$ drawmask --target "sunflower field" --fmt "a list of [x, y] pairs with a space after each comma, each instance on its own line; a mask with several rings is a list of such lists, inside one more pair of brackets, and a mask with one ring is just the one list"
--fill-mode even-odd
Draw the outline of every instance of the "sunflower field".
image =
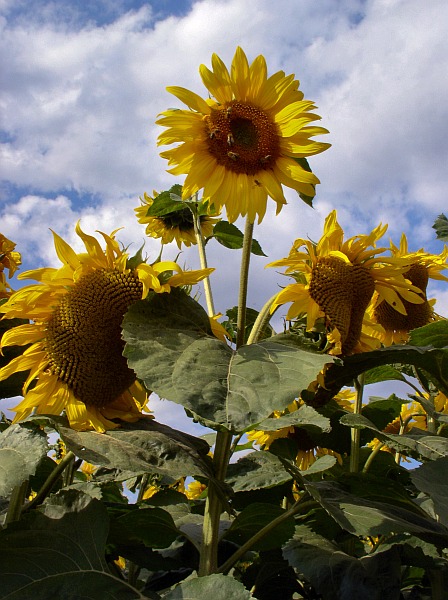
[[[294, 75], [269, 72], [261, 54], [250, 65], [243, 50], [238, 47], [229, 69], [217, 55], [198, 70], [207, 92], [203, 97], [177, 86], [167, 88], [187, 108], [166, 110], [156, 121], [163, 129], [158, 140], [172, 175], [185, 177], [166, 191], [143, 192], [134, 213], [149, 237], [199, 255], [201, 269], [191, 270], [175, 261], [145, 258], [142, 248], [133, 255], [117, 239], [120, 230], [88, 234], [78, 222], [74, 228], [85, 249], [79, 253], [53, 231], [55, 253], [61, 264], [17, 273], [21, 266], [20, 243], [0, 236], [0, 398], [11, 398], [11, 411], [0, 419], [0, 598], [10, 600], [93, 599], [348, 600], [445, 600], [448, 587], [448, 380], [448, 320], [437, 312], [436, 299], [426, 297], [430, 279], [448, 282], [448, 218], [434, 216], [434, 238], [440, 242], [440, 254], [410, 250], [405, 232], [397, 242], [383, 242], [388, 225], [380, 224], [371, 231], [346, 238], [334, 209], [327, 216], [320, 240], [296, 239], [287, 255], [267, 264], [283, 275], [282, 288], [266, 296], [260, 312], [247, 305], [251, 254], [265, 255], [254, 235], [255, 226], [262, 228], [268, 202], [274, 201], [279, 220], [288, 188], [295, 191], [304, 211], [310, 211], [319, 181], [307, 160], [331, 146], [313, 138], [325, 135], [312, 101], [306, 100]], [[242, 255], [240, 268], [238, 304], [221, 315], [215, 309], [212, 289], [214, 265], [207, 265], [207, 243], [220, 243], [223, 255], [236, 249]], [[198, 436], [159, 423], [151, 405], [151, 395], [182, 406]], [[381, 383], [383, 390], [399, 381], [402, 392], [369, 397], [369, 385]], [[245, 219], [244, 232], [234, 224], [240, 217]], [[16, 290], [15, 279], [28, 281]]]

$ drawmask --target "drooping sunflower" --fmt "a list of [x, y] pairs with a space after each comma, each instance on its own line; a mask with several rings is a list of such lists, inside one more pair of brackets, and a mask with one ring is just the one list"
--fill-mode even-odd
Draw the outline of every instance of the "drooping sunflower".
[[16, 244], [0, 233], [0, 299], [9, 297], [12, 293], [12, 289], [6, 280], [5, 269], [8, 269], [8, 278], [11, 279], [21, 263], [21, 253], [14, 251]]
[[375, 294], [369, 312], [373, 321], [381, 325], [381, 329], [377, 329], [376, 335], [385, 346], [394, 343], [406, 343], [411, 330], [425, 325], [439, 318], [434, 309], [435, 299], [428, 300], [426, 293], [427, 286], [430, 278], [440, 280], [448, 281], [447, 277], [440, 272], [448, 267], [448, 246], [445, 246], [440, 255], [430, 254], [421, 249], [415, 252], [409, 252], [407, 238], [403, 232], [399, 248], [392, 243], [390, 248], [392, 256], [401, 258], [409, 261], [409, 268], [404, 272], [404, 276], [414, 285], [421, 290], [424, 301], [418, 304], [403, 300], [406, 314], [401, 313], [385, 301], [379, 302]]
[[12, 328], [3, 335], [0, 346], [31, 345], [19, 356], [0, 369], [0, 381], [19, 371], [30, 371], [23, 388], [24, 400], [14, 408], [16, 422], [30, 415], [34, 410], [38, 413], [57, 414], [65, 411], [71, 425], [74, 429], [93, 429], [103, 431], [119, 426], [112, 419], [136, 421], [147, 403], [147, 395], [122, 354], [124, 343], [121, 337], [121, 325], [124, 315], [131, 304], [146, 297], [150, 290], [158, 293], [169, 292], [172, 286], [190, 285], [201, 280], [213, 270], [183, 271], [175, 262], [167, 261], [149, 265], [142, 260], [139, 254], [131, 259], [115, 240], [115, 231], [110, 235], [100, 232], [105, 242], [105, 251], [95, 237], [85, 234], [77, 223], [76, 232], [85, 245], [86, 253], [78, 254], [57, 234], [53, 233], [56, 252], [63, 265], [59, 268], [42, 268], [22, 273], [20, 279], [34, 279], [39, 283], [26, 286], [14, 293], [2, 307], [5, 318], [22, 317], [30, 319], [31, 323]]
[[187, 174], [182, 190], [184, 200], [203, 188], [203, 197], [211, 200], [218, 212], [225, 205], [229, 221], [233, 222], [241, 215], [247, 215], [253, 223], [257, 215], [260, 223], [265, 214], [268, 195], [277, 203], [277, 214], [286, 202], [282, 186], [292, 188], [310, 199], [314, 197], [318, 178], [303, 165], [303, 159], [326, 150], [329, 144], [311, 140], [313, 136], [328, 133], [326, 129], [309, 124], [321, 117], [311, 112], [315, 107], [314, 103], [305, 99], [293, 75], [286, 76], [284, 72], [280, 71], [268, 77], [265, 58], [260, 54], [250, 65], [243, 50], [238, 46], [233, 59], [230, 71], [215, 53], [212, 57], [212, 71], [202, 64], [199, 69], [200, 76], [211, 97], [206, 100], [193, 92], [181, 87], [168, 87], [167, 90], [188, 106], [188, 110], [167, 110], [156, 122], [167, 128], [158, 138], [158, 145], [178, 144], [175, 148], [162, 152], [161, 156], [167, 159], [172, 167], [168, 172], [178, 175]]
[[[140, 198], [142, 204], [138, 207], [134, 209], [138, 222], [146, 226], [146, 233], [149, 237], [161, 239], [162, 244], [167, 244], [175, 240], [180, 250], [182, 244], [188, 247], [197, 243], [192, 213], [188, 206], [185, 206], [179, 210], [174, 210], [161, 216], [154, 216], [148, 215], [148, 211], [159, 194], [154, 190], [152, 198], [145, 192], [143, 198]], [[201, 230], [203, 237], [210, 237], [213, 233], [213, 227], [219, 219], [202, 213], [199, 217]]]
[[384, 301], [401, 314], [406, 314], [404, 299], [410, 303], [422, 303], [421, 289], [405, 278], [410, 262], [406, 257], [376, 256], [384, 253], [388, 248], [377, 248], [376, 243], [386, 232], [387, 226], [378, 225], [370, 234], [357, 235], [344, 241], [344, 233], [337, 220], [337, 211], [332, 211], [326, 218], [323, 235], [317, 244], [304, 239], [296, 239], [288, 257], [271, 263], [267, 267], [287, 266], [285, 273], [294, 277], [297, 282], [287, 286], [279, 292], [272, 306], [272, 310], [283, 304], [292, 302], [287, 314], [288, 320], [307, 314], [307, 329], [311, 330], [317, 319], [324, 316], [331, 334], [337, 342], [336, 347], [332, 352], [346, 355], [363, 350], [370, 344], [373, 348], [378, 345], [378, 340], [365, 334], [360, 345], [363, 323], [367, 309], [376, 290], [378, 303]]

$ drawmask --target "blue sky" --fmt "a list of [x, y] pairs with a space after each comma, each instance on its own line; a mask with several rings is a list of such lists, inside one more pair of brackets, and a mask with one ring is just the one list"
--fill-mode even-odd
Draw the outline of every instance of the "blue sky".
[[[138, 248], [144, 239], [144, 228], [136, 222], [133, 211], [144, 191], [162, 190], [181, 180], [166, 173], [166, 162], [160, 158], [155, 142], [160, 129], [154, 123], [158, 113], [179, 103], [164, 90], [169, 85], [179, 85], [206, 94], [197, 71], [216, 51], [228, 65], [238, 44], [242, 46], [251, 60], [264, 53], [271, 73], [281, 69], [298, 77], [306, 97], [315, 101], [333, 148], [309, 161], [321, 181], [313, 210], [299, 202], [292, 191], [287, 191], [288, 204], [276, 219], [272, 201], [262, 225], [254, 232], [269, 258], [253, 258], [249, 303], [259, 309], [285, 279], [264, 264], [287, 255], [295, 237], [319, 239], [326, 214], [336, 207], [340, 223], [348, 235], [368, 232], [381, 221], [390, 225], [384, 240], [398, 243], [402, 230], [407, 233], [412, 251], [420, 247], [440, 254], [443, 245], [435, 239], [431, 226], [439, 213], [448, 213], [448, 80], [446, 76], [448, 8], [447, 0], [295, 0], [174, 0], [146, 2], [127, 0], [0, 0], [0, 45], [3, 62], [0, 86], [1, 116], [0, 231], [15, 241], [24, 258], [24, 268], [57, 264], [50, 227], [81, 250], [73, 230], [78, 218], [88, 233], [98, 229], [108, 232], [121, 226], [120, 241]], [[209, 264], [217, 267], [212, 283], [219, 311], [236, 304], [239, 255], [209, 244]], [[448, 315], [448, 286], [438, 283], [431, 286], [440, 314]], [[181, 263], [197, 267], [195, 249], [182, 253]], [[146, 250], [150, 257], [158, 256], [158, 243], [147, 239]], [[177, 255], [176, 245], [164, 254], [169, 259]]]

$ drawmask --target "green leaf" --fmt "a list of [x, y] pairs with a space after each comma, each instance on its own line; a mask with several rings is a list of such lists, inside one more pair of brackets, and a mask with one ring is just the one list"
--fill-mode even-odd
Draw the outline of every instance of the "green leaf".
[[369, 397], [369, 403], [362, 408], [362, 415], [371, 421], [378, 429], [382, 430], [397, 417], [399, 416], [403, 404], [407, 403], [410, 401], [399, 398], [394, 394], [393, 394], [388, 398]]
[[394, 600], [398, 596], [386, 596], [381, 594], [380, 582], [369, 576], [363, 564], [357, 559], [345, 553], [335, 544], [303, 525], [297, 527], [294, 537], [283, 547], [283, 555], [290, 565], [309, 580], [318, 594], [326, 600], [381, 600], [387, 599]]
[[153, 199], [153, 204], [148, 208], [147, 216], [160, 217], [168, 215], [174, 212], [188, 208], [187, 203], [181, 199], [182, 187], [177, 184], [168, 191], [161, 192], [160, 194]]
[[365, 373], [365, 385], [368, 385], [380, 382], [391, 380], [396, 380], [406, 382], [407, 380], [399, 370], [391, 365], [383, 365], [370, 370]]
[[108, 519], [106, 511], [101, 502], [74, 490], [62, 491], [50, 498], [43, 506], [43, 512], [33, 511], [20, 521], [12, 524], [0, 532], [0, 551], [2, 558], [0, 565], [1, 590], [0, 597], [10, 600], [22, 600], [27, 597], [36, 600], [46, 600], [50, 598], [82, 598], [96, 600], [107, 598], [118, 600], [145, 599], [140, 592], [111, 574], [105, 560], [105, 548], [108, 531]]
[[442, 212], [438, 217], [432, 227], [436, 230], [437, 239], [444, 241], [448, 241], [448, 220], [446, 216]]
[[[214, 227], [213, 232], [213, 237], [223, 246], [230, 249], [241, 249], [243, 246], [244, 235], [235, 225], [221, 219]], [[267, 256], [262, 250], [261, 246], [256, 240], [252, 240], [251, 253], [260, 256]]]
[[447, 503], [448, 493], [448, 481], [446, 478], [448, 467], [448, 456], [426, 463], [411, 471], [411, 479], [417, 489], [429, 495], [434, 504], [434, 508], [438, 516], [441, 523], [448, 526], [448, 507]]
[[[284, 514], [285, 510], [272, 504], [253, 503], [242, 511], [236, 518], [225, 534], [224, 538], [241, 546], [255, 535], [264, 527], [280, 516]], [[264, 551], [280, 547], [289, 539], [293, 536], [295, 527], [295, 521], [293, 515], [269, 531], [269, 533], [252, 545], [252, 549], [260, 551]]]
[[[293, 158], [304, 170], [308, 172], [312, 172], [311, 167], [310, 167], [307, 159], [303, 157], [298, 157], [300, 158], [295, 157], [297, 158]], [[312, 207], [312, 203], [314, 198], [314, 194], [313, 196], [308, 196], [306, 195], [302, 192], [298, 192], [301, 199], [307, 204], [311, 207]], [[313, 183], [312, 187], [315, 189], [315, 185]]]
[[376, 367], [388, 364], [404, 364], [413, 365], [426, 371], [437, 386], [444, 394], [448, 395], [448, 347], [441, 348], [435, 347], [419, 347], [404, 345], [396, 345], [389, 347], [345, 357], [342, 364], [336, 363], [330, 365], [326, 371], [325, 380], [325, 388], [318, 389], [319, 404], [323, 404], [331, 398], [345, 385], [350, 385], [352, 381], [362, 373], [370, 370]]
[[[233, 342], [236, 342], [238, 306], [235, 306], [225, 312], [227, 319], [221, 322], [230, 336]], [[256, 319], [260, 312], [247, 306], [246, 311], [245, 329], [244, 342], [246, 342], [250, 334]], [[271, 325], [267, 324], [264, 328], [259, 337], [259, 342], [263, 339], [269, 338], [276, 334]]]
[[171, 515], [166, 511], [160, 508], [156, 507], [154, 508], [144, 508], [127, 510], [122, 516], [111, 520], [109, 543], [124, 545], [139, 542], [150, 548], [167, 548], [182, 534], [177, 528]]
[[293, 426], [302, 427], [306, 429], [323, 431], [328, 432], [331, 428], [329, 419], [323, 416], [310, 406], [304, 405], [297, 410], [287, 415], [276, 418], [269, 418], [264, 420], [254, 427], [255, 430], [268, 431], [275, 431], [282, 428]]
[[384, 442], [386, 445], [412, 457], [418, 460], [434, 460], [448, 455], [448, 439], [416, 428], [409, 432], [402, 435], [386, 433], [376, 428], [374, 424], [362, 415], [348, 414], [341, 417], [341, 423], [347, 426], [361, 429], [366, 428], [372, 430], [377, 438]]
[[317, 375], [330, 358], [302, 350], [291, 343], [276, 343], [276, 336], [260, 343], [241, 347], [236, 351], [209, 334], [210, 329], [208, 316], [199, 304], [182, 292], [173, 290], [170, 294], [156, 294], [148, 301], [135, 303], [124, 317], [123, 336], [127, 343], [124, 352], [130, 366], [147, 387], [162, 397], [183, 405], [194, 414], [207, 421], [210, 427], [218, 429], [224, 427], [234, 432], [242, 432], [266, 418], [275, 410], [283, 410]]
[[63, 440], [76, 455], [93, 464], [108, 467], [120, 469], [129, 477], [148, 472], [155, 472], [175, 478], [190, 475], [204, 475], [208, 478], [212, 476], [211, 458], [207, 456], [209, 445], [203, 440], [176, 430], [149, 419], [142, 419], [134, 423], [123, 424], [121, 428], [102, 433], [91, 431], [80, 432], [60, 426], [59, 431]]
[[282, 484], [292, 479], [291, 475], [285, 471], [282, 463], [277, 456], [265, 451], [255, 451], [238, 460], [236, 463], [231, 463], [228, 468], [226, 482], [237, 492], [254, 490], [262, 488], [268, 488]]
[[409, 343], [414, 346], [431, 346], [435, 348], [448, 348], [448, 320], [442, 319], [435, 322], [411, 331], [410, 336]]
[[448, 529], [427, 516], [423, 511], [419, 513], [386, 501], [374, 501], [346, 492], [338, 483], [322, 481], [312, 483], [301, 477], [302, 484], [310, 494], [335, 520], [343, 529], [358, 536], [367, 536], [388, 535], [394, 533], [410, 533], [427, 540], [445, 544], [448, 542]]
[[0, 434], [0, 496], [8, 496], [16, 485], [17, 486], [34, 474], [42, 458], [46, 455], [48, 448], [47, 438], [44, 432], [36, 425], [29, 423], [25, 424], [13, 424]]
[[227, 600], [248, 600], [254, 598], [249, 591], [239, 582], [232, 577], [219, 574], [214, 574], [208, 576], [186, 580], [182, 582], [173, 589], [163, 596], [164, 600], [203, 600], [213, 598], [217, 599], [221, 598]]

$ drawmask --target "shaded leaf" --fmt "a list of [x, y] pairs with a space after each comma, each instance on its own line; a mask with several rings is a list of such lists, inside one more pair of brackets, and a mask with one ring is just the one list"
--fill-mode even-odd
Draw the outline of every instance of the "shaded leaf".
[[123, 515], [111, 520], [109, 543], [126, 545], [125, 544], [140, 542], [146, 546], [152, 548], [167, 548], [181, 533], [176, 526], [172, 517], [168, 512], [160, 508], [156, 507], [154, 508], [145, 508], [126, 510]]
[[269, 418], [264, 420], [254, 427], [255, 430], [268, 431], [275, 431], [282, 428], [292, 426], [298, 426], [307, 429], [315, 429], [327, 432], [331, 430], [330, 421], [328, 418], [323, 416], [310, 406], [304, 405], [297, 410], [287, 415], [276, 418]]
[[261, 488], [267, 488], [279, 485], [292, 479], [291, 475], [284, 470], [282, 462], [277, 457], [269, 452], [259, 451], [255, 451], [240, 459], [235, 463], [230, 464], [228, 468], [226, 482], [237, 492], [255, 490]]
[[[258, 533], [264, 527], [285, 513], [285, 510], [272, 504], [253, 503], [242, 511], [236, 518], [225, 534], [224, 538], [241, 546]], [[281, 546], [294, 535], [295, 523], [294, 517], [292, 516], [280, 522], [276, 527], [270, 530], [268, 534], [253, 544], [252, 549], [260, 551], [270, 550]]]
[[211, 336], [208, 316], [199, 304], [182, 292], [173, 290], [170, 294], [155, 294], [150, 301], [135, 303], [127, 313], [123, 325], [123, 335], [127, 343], [125, 350], [129, 365], [144, 382], [147, 388], [152, 390], [162, 397], [181, 404], [195, 415], [205, 420], [213, 428], [226, 428], [234, 432], [241, 432], [266, 418], [275, 410], [283, 410], [317, 375], [330, 358], [299, 349], [291, 341], [280, 338], [281, 343], [276, 343], [277, 336], [257, 344], [242, 347], [235, 351], [224, 343]]
[[444, 348], [448, 347], [448, 320], [442, 319], [411, 331], [410, 336], [409, 343], [415, 346], [431, 346], [435, 348]]
[[13, 424], [4, 431], [0, 433], [0, 496], [8, 496], [14, 487], [20, 484], [34, 474], [42, 458], [45, 457], [48, 450], [47, 438], [44, 432], [37, 426], [31, 423]]
[[410, 475], [413, 482], [417, 489], [429, 495], [433, 502], [435, 510], [441, 523], [448, 526], [448, 506], [447, 502], [448, 496], [448, 482], [447, 478], [448, 466], [448, 456], [423, 464], [416, 469], [412, 470]]
[[192, 578], [182, 582], [173, 589], [163, 596], [164, 600], [194, 600], [214, 598], [222, 598], [226, 600], [248, 600], [253, 597], [247, 589], [239, 582], [232, 577], [219, 574], [214, 574], [208, 576], [197, 578]]
[[394, 380], [406, 382], [407, 380], [399, 370], [391, 365], [384, 365], [368, 370], [365, 374], [365, 385], [368, 385], [376, 383], [390, 380]]
[[118, 600], [145, 599], [143, 595], [124, 581], [113, 576], [108, 569], [105, 559], [105, 547], [108, 530], [108, 516], [101, 502], [73, 490], [62, 491], [56, 496], [52, 496], [43, 507], [43, 512], [33, 511], [25, 518], [0, 532], [0, 550], [2, 554], [0, 565], [0, 575], [2, 583], [0, 597], [10, 600], [22, 600], [27, 597], [36, 600], [48, 600], [48, 598], [82, 598], [96, 600], [107, 598]]
[[381, 600], [386, 599], [395, 600], [396, 596], [383, 596], [377, 581], [369, 575], [363, 564], [357, 559], [345, 553], [337, 546], [305, 526], [297, 526], [294, 537], [283, 547], [283, 555], [290, 565], [309, 580], [317, 592], [325, 600]]
[[208, 477], [212, 476], [211, 458], [207, 456], [210, 447], [205, 441], [156, 422], [150, 419], [142, 419], [134, 423], [123, 423], [121, 428], [103, 433], [91, 431], [80, 432], [60, 426], [59, 431], [63, 440], [74, 453], [81, 458], [96, 465], [121, 469], [127, 474], [135, 475], [150, 472], [160, 473], [173, 478], [177, 478], [188, 475], [204, 475]]

